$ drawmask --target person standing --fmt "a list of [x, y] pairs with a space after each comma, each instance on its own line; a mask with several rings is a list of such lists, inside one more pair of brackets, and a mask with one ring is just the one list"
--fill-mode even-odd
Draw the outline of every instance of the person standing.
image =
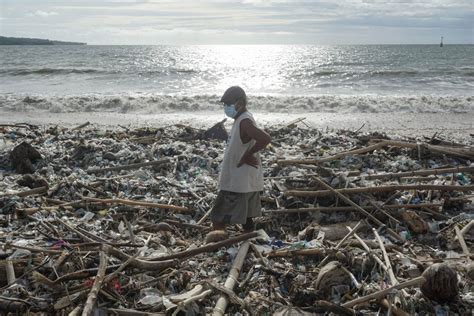
[[220, 100], [224, 106], [224, 111], [227, 116], [235, 120], [226, 146], [218, 184], [219, 192], [211, 212], [212, 230], [206, 237], [206, 243], [222, 240], [227, 238], [226, 226], [230, 224], [242, 224], [245, 232], [250, 232], [256, 228], [252, 218], [261, 216], [261, 208], [260, 193], [263, 189], [263, 171], [259, 152], [271, 142], [271, 137], [264, 131], [258, 127], [252, 115], [247, 109], [247, 97], [245, 92], [240, 86], [233, 86], [227, 89]]

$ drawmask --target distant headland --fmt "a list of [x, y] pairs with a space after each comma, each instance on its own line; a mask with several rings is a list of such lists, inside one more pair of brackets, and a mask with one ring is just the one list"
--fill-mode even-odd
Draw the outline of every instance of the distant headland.
[[27, 38], [23, 38], [9, 37], [0, 36], [0, 45], [87, 45], [87, 43], [73, 42], [58, 41], [46, 39]]

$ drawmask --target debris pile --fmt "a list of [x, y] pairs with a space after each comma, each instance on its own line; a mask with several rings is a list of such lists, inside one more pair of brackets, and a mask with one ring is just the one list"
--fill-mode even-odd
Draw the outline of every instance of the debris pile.
[[128, 128], [120, 126], [111, 130], [86, 124], [70, 129], [57, 126], [40, 127], [27, 124], [0, 125], [0, 308], [1, 312], [83, 315], [200, 315], [204, 314], [297, 315], [467, 315], [474, 309], [474, 269], [472, 246], [474, 239], [473, 185], [474, 149], [471, 143], [448, 141], [437, 135], [423, 139], [389, 137], [384, 134], [342, 130], [317, 130], [303, 125], [303, 118], [282, 126], [267, 127], [273, 142], [262, 154], [265, 182], [262, 198], [264, 216], [256, 219], [258, 231], [244, 234], [239, 226], [229, 227], [230, 239], [205, 245], [204, 240], [211, 227], [208, 215], [217, 193], [217, 180], [227, 135], [221, 121], [206, 132], [183, 124], [157, 128]]

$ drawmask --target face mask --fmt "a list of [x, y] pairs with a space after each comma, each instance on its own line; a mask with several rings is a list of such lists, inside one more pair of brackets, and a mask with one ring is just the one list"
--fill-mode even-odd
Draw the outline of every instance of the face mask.
[[224, 111], [227, 117], [234, 118], [237, 114], [237, 110], [236, 112], [235, 105], [233, 104], [229, 105], [225, 104], [224, 107]]

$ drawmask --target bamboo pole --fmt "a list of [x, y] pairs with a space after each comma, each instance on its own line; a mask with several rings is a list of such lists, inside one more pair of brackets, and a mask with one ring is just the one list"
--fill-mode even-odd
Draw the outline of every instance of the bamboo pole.
[[[337, 193], [350, 194], [362, 193], [387, 192], [399, 190], [401, 191], [412, 190], [428, 190], [451, 191], [474, 191], [474, 185], [465, 185], [461, 186], [455, 185], [440, 185], [421, 184], [417, 185], [392, 185], [369, 187], [346, 188], [342, 189], [335, 189]], [[307, 191], [290, 190], [284, 192], [284, 196], [311, 197], [318, 197], [331, 195], [334, 192], [331, 190]]]
[[140, 206], [144, 207], [153, 208], [166, 209], [181, 212], [189, 212], [189, 209], [185, 207], [165, 204], [161, 204], [149, 202], [136, 201], [132, 200], [120, 199], [101, 199], [97, 198], [85, 197], [81, 197], [86, 201], [98, 202], [104, 204], [118, 204], [136, 206]]
[[[340, 197], [342, 199], [354, 207], [373, 222], [379, 226], [383, 226], [384, 224], [379, 220], [371, 214], [357, 204], [355, 203], [343, 194], [333, 188], [318, 177], [314, 177], [315, 180], [329, 191]], [[394, 231], [391, 229], [387, 227], [387, 231], [395, 238], [404, 243], [404, 239]]]
[[[232, 267], [229, 273], [229, 275], [225, 282], [224, 287], [230, 290], [232, 290], [237, 282], [237, 279], [239, 275], [245, 259], [247, 255], [250, 243], [249, 241], [245, 241], [240, 247], [235, 259]], [[228, 304], [228, 300], [227, 295], [221, 294], [214, 308], [212, 315], [217, 316], [224, 315]]]
[[158, 166], [169, 162], [169, 159], [161, 159], [163, 160], [158, 160], [140, 163], [137, 163], [125, 165], [111, 167], [99, 168], [93, 168], [86, 171], [88, 174], [110, 171], [129, 170], [133, 169], [137, 169], [143, 167], [154, 166]]
[[390, 287], [370, 294], [350, 301], [343, 304], [341, 305], [344, 307], [349, 307], [349, 308], [361, 303], [375, 299], [378, 299], [388, 294], [394, 290], [398, 290], [403, 289], [408, 287], [419, 286], [420, 283], [424, 280], [424, 276], [421, 276], [416, 278]]
[[[298, 208], [289, 209], [267, 210], [262, 211], [267, 215], [276, 214], [276, 215], [281, 214], [286, 214], [308, 212], [325, 212], [348, 211], [357, 211], [358, 209], [352, 206], [339, 206], [337, 207], [320, 207]], [[392, 209], [413, 209], [434, 208], [438, 208], [443, 205], [439, 203], [424, 203], [422, 204], [403, 204], [383, 205], [383, 208]], [[369, 210], [377, 209], [371, 205], [369, 206], [364, 206], [364, 209]]]

